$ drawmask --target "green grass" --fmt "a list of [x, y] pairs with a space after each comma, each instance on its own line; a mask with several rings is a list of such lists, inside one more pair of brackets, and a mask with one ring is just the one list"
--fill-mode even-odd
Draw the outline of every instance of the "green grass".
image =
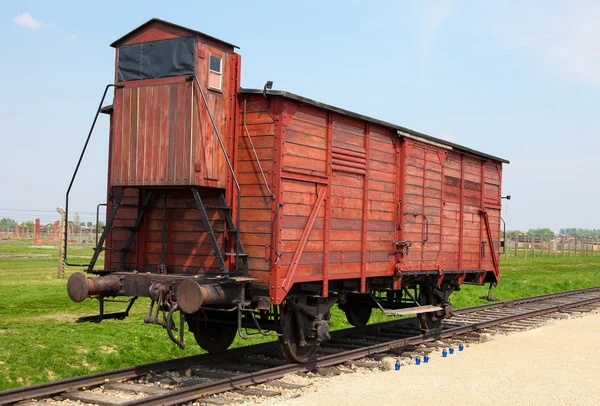
[[[98, 314], [97, 301], [87, 300], [79, 304], [71, 302], [66, 293], [66, 279], [57, 279], [58, 250], [36, 247], [30, 242], [1, 241], [0, 254], [32, 255], [26, 258], [0, 256], [0, 390], [95, 372], [202, 353], [191, 334], [186, 334], [186, 350], [180, 350], [168, 339], [165, 331], [157, 326], [144, 324], [143, 319], [150, 303], [146, 300], [138, 300], [129, 318], [123, 321], [108, 320], [98, 324], [76, 324], [73, 320], [82, 315]], [[493, 294], [504, 300], [600, 285], [600, 256], [594, 257], [538, 258], [534, 260], [502, 260], [502, 280]], [[478, 297], [487, 294], [487, 286], [466, 285], [450, 299], [456, 308], [486, 303]], [[68, 250], [71, 261], [87, 262], [84, 257], [90, 257], [91, 248]], [[347, 327], [343, 313], [336, 309], [332, 313], [332, 329]], [[245, 340], [237, 338], [233, 346], [256, 343], [261, 339]], [[125, 309], [123, 304], [107, 304], [107, 312]], [[388, 320], [378, 311], [374, 311], [372, 322]], [[67, 276], [79, 269], [67, 269]]]

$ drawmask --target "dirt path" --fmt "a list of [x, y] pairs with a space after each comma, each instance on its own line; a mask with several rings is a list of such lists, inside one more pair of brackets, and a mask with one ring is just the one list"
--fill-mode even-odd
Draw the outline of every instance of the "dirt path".
[[402, 366], [401, 371], [377, 372], [349, 374], [331, 378], [322, 384], [315, 385], [299, 398], [283, 401], [280, 405], [368, 405], [372, 404], [389, 405], [545, 405], [600, 405], [600, 312], [558, 321], [537, 329], [496, 337], [491, 341], [470, 346], [464, 351], [445, 358], [435, 355], [429, 364]]

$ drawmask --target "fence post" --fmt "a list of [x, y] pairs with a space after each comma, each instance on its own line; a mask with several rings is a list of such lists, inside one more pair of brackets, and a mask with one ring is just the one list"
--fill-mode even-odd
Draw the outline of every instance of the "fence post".
[[59, 241], [58, 243], [59, 247], [58, 270], [57, 274], [58, 278], [64, 278], [64, 238], [65, 226], [66, 222], [65, 215], [65, 211], [60, 207], [55, 210], [59, 213], [61, 217], [59, 229]]
[[35, 238], [35, 244], [37, 245], [41, 243], [40, 236], [40, 219], [36, 219], [35, 222], [34, 234]]

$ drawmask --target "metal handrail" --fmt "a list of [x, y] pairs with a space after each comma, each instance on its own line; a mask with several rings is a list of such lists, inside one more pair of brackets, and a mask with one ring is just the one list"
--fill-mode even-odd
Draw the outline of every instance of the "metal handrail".
[[500, 219], [503, 225], [503, 237], [504, 245], [501, 253], [499, 254], [505, 254], [506, 252], [507, 247], [506, 232], [506, 224], [502, 217], [500, 217]]
[[68, 224], [69, 198], [70, 192], [84, 156], [96, 123], [109, 88], [112, 87], [120, 88], [124, 86], [122, 85], [108, 84], [105, 89], [93, 121], [86, 140], [78, 161], [70, 183], [66, 193], [65, 212], [65, 223], [64, 242], [63, 240], [64, 248], [63, 261], [66, 266], [74, 266], [85, 267], [90, 265], [89, 263], [85, 264], [69, 263], [67, 260]]
[[249, 133], [246, 123], [246, 107], [248, 101], [244, 100], [243, 126], [253, 151], [256, 160], [268, 193], [271, 197], [272, 200], [275, 200], [275, 195], [271, 191], [269, 186], [264, 172], [258, 156], [253, 143], [252, 138]]
[[107, 203], [101, 203], [97, 205], [96, 216], [95, 236], [96, 238], [96, 247], [98, 244], [98, 235], [99, 227], [98, 229], [99, 219], [99, 215], [100, 207], [105, 206], [103, 207], [107, 207]]
[[240, 205], [241, 197], [241, 189], [231, 162], [227, 153], [227, 149], [224, 144], [219, 131], [215, 120], [210, 109], [206, 96], [198, 79], [195, 75], [187, 77], [189, 81], [194, 80], [198, 87], [208, 114], [220, 145], [224, 154], [224, 156], [236, 186], [237, 192], [237, 208], [236, 231], [235, 267], [234, 272], [237, 273], [239, 260], [239, 252], [238, 248], [240, 244], [240, 225], [241, 209]]

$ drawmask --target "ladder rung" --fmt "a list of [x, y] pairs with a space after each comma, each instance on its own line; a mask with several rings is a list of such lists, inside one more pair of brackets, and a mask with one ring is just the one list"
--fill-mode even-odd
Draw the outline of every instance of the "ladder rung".
[[131, 231], [135, 231], [136, 229], [135, 227], [127, 226], [113, 226], [111, 227], [103, 226], [102, 229], [107, 230], [122, 229]]
[[[224, 256], [234, 256], [237, 254], [234, 252], [225, 252], [221, 254]], [[249, 254], [247, 253], [238, 253], [237, 255], [240, 257], [248, 257]]]
[[235, 229], [228, 229], [216, 228], [212, 228], [212, 231], [215, 232], [222, 233], [226, 232], [233, 233], [237, 233], [237, 230]]
[[103, 247], [97, 248], [96, 246], [93, 250], [97, 252], [108, 251], [119, 251], [123, 252], [128, 251], [127, 249], [123, 248], [109, 248]]
[[232, 208], [231, 206], [227, 206], [209, 205], [204, 205], [204, 208], [207, 209], [218, 209], [227, 210], [231, 210]]

